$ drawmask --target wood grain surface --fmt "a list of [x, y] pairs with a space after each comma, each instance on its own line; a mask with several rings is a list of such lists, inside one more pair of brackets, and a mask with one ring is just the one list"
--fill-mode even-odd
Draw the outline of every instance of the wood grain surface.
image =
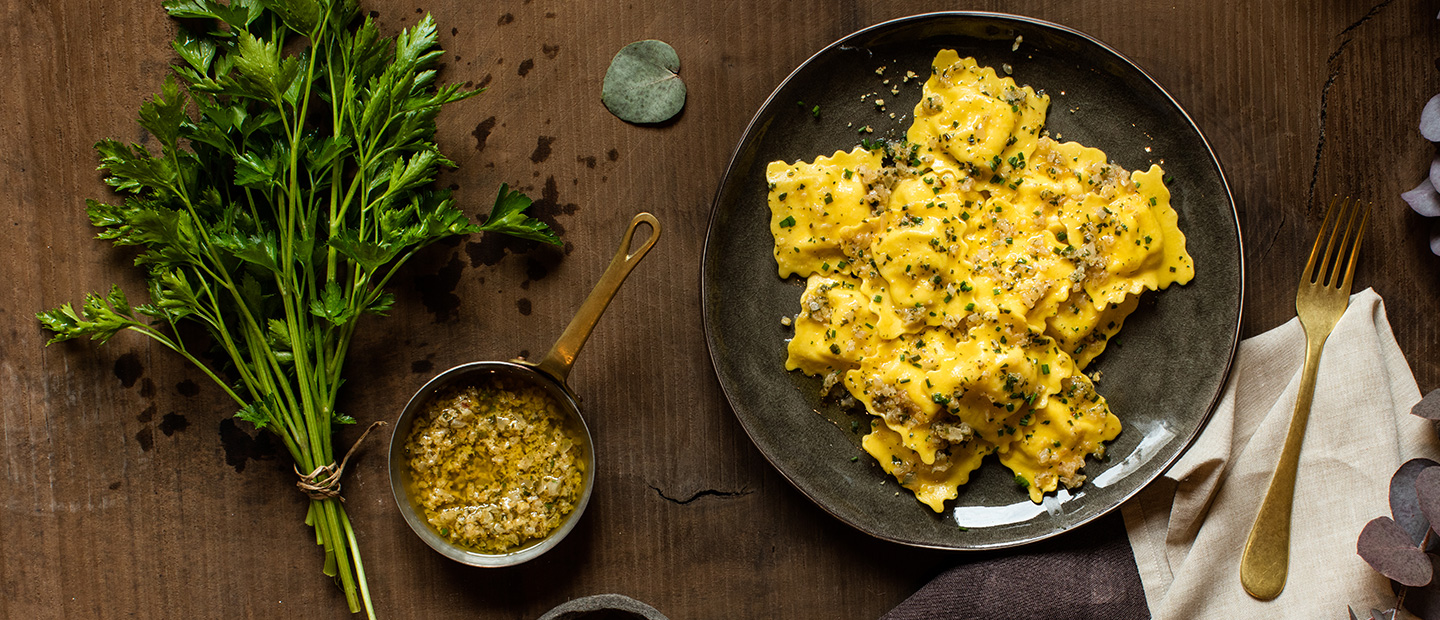
[[[599, 276], [633, 213], [650, 210], [664, 222], [664, 237], [617, 296], [570, 376], [598, 442], [600, 466], [595, 499], [574, 535], [538, 561], [506, 570], [462, 567], [430, 551], [407, 529], [389, 495], [382, 441], [370, 440], [347, 475], [344, 488], [380, 614], [392, 618], [532, 618], [576, 596], [615, 591], [647, 602], [672, 618], [877, 618], [945, 568], [978, 557], [905, 548], [868, 538], [828, 516], [779, 477], [741, 431], [715, 381], [701, 330], [698, 285], [699, 259], [712, 199], [736, 141], [759, 104], [794, 67], [829, 42], [862, 27], [908, 14], [949, 9], [999, 10], [1054, 21], [1092, 34], [1135, 60], [1181, 103], [1205, 132], [1226, 170], [1241, 216], [1247, 265], [1243, 334], [1259, 333], [1292, 318], [1295, 281], [1330, 194], [1349, 194], [1376, 204], [1356, 283], [1383, 295], [1394, 330], [1424, 392], [1440, 386], [1440, 343], [1437, 338], [1440, 260], [1426, 249], [1433, 223], [1410, 212], [1397, 196], [1423, 179], [1436, 148], [1416, 131], [1420, 109], [1440, 88], [1436, 1], [1086, 2], [700, 1], [485, 2], [362, 0], [388, 34], [433, 13], [447, 54], [441, 79], [489, 89], [441, 114], [438, 141], [460, 167], [443, 177], [467, 213], [483, 216], [502, 182], [536, 197], [536, 212], [566, 239], [560, 252], [486, 236], [430, 247], [398, 278], [396, 307], [388, 318], [366, 320], [350, 356], [342, 408], [363, 422], [393, 418], [423, 381], [455, 363], [544, 353]], [[348, 617], [340, 592], [320, 572], [320, 558], [283, 448], [228, 418], [234, 408], [203, 375], [166, 350], [131, 334], [100, 347], [81, 342], [48, 347], [33, 314], [118, 282], [135, 298], [144, 291], [130, 255], [94, 238], [82, 201], [107, 196], [91, 145], [104, 136], [143, 142], [135, 110], [165, 79], [175, 27], [155, 2], [0, 0], [0, 283], [0, 618]], [[680, 119], [660, 128], [628, 126], [599, 103], [600, 82], [611, 56], [628, 42], [650, 38], [671, 42], [681, 57], [690, 99]], [[1066, 536], [1122, 536], [1114, 519]], [[336, 443], [348, 446], [359, 430], [346, 428]]]

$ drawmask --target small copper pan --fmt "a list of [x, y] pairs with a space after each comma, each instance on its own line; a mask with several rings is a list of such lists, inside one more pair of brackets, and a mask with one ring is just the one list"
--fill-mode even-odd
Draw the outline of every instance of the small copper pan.
[[[604, 311], [624, 280], [655, 243], [661, 230], [658, 220], [650, 213], [640, 213], [633, 218], [611, 263], [566, 329], [544, 358], [536, 364], [521, 360], [470, 362], [444, 371], [426, 383], [410, 400], [396, 421], [389, 452], [389, 471], [392, 490], [400, 511], [416, 534], [433, 549], [449, 558], [471, 566], [498, 567], [515, 565], [537, 557], [556, 545], [572, 530], [584, 511], [593, 491], [596, 462], [593, 441], [579, 409], [579, 399], [565, 382], [577, 355]], [[456, 386], [489, 382], [501, 378], [524, 381], [544, 389], [560, 407], [574, 427], [582, 431], [584, 457], [586, 462], [581, 496], [574, 509], [560, 526], [546, 537], [501, 554], [479, 553], [449, 542], [429, 525], [409, 497], [409, 475], [403, 448], [417, 416], [421, 414], [436, 395]], [[632, 251], [635, 232], [640, 223], [647, 223], [652, 229], [647, 239]]]

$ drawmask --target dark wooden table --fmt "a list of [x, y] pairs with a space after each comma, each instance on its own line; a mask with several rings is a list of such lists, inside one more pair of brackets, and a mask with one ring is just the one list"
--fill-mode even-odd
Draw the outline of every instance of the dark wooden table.
[[[1194, 116], [1225, 166], [1241, 217], [1247, 266], [1243, 334], [1253, 336], [1292, 317], [1294, 283], [1329, 195], [1343, 192], [1376, 202], [1373, 224], [1356, 283], [1378, 289], [1422, 391], [1440, 387], [1439, 261], [1425, 245], [1433, 224], [1409, 211], [1397, 196], [1421, 180], [1436, 150], [1416, 129], [1421, 106], [1440, 89], [1437, 3], [1418, 0], [1219, 3], [1177, 2], [825, 2], [402, 2], [363, 0], [389, 34], [433, 12], [447, 53], [442, 79], [489, 90], [442, 113], [438, 142], [460, 167], [443, 177], [469, 215], [484, 214], [501, 182], [522, 188], [567, 243], [563, 251], [530, 251], [488, 236], [433, 246], [411, 263], [393, 290], [399, 298], [390, 318], [367, 320], [351, 355], [343, 408], [361, 420], [393, 419], [409, 395], [434, 373], [460, 362], [544, 353], [597, 278], [632, 213], [649, 209], [665, 223], [664, 237], [616, 298], [571, 375], [603, 454], [595, 499], [573, 537], [537, 562], [504, 570], [472, 570], [435, 555], [408, 530], [389, 497], [382, 440], [368, 442], [344, 482], [380, 614], [389, 617], [533, 618], [574, 596], [615, 591], [648, 602], [673, 618], [876, 618], [945, 568], [974, 557], [905, 548], [868, 538], [824, 513], [782, 479], [751, 444], [726, 404], [712, 372], [700, 323], [697, 273], [711, 202], [733, 147], [753, 112], [793, 67], [835, 38], [886, 19], [940, 9], [1005, 10], [1069, 25], [1104, 40], [1148, 70]], [[128, 255], [92, 238], [82, 200], [107, 195], [90, 145], [102, 137], [140, 140], [134, 112], [165, 78], [174, 26], [155, 3], [0, 0], [0, 379], [0, 617], [347, 617], [340, 592], [325, 577], [284, 450], [228, 418], [234, 408], [202, 375], [159, 346], [127, 334], [100, 348], [79, 342], [47, 348], [33, 314], [117, 282], [136, 297], [144, 291]], [[681, 119], [660, 129], [632, 126], [614, 119], [599, 102], [600, 81], [611, 57], [624, 44], [649, 37], [669, 41], [678, 50], [691, 97]], [[336, 443], [347, 446], [359, 432], [346, 428]]]

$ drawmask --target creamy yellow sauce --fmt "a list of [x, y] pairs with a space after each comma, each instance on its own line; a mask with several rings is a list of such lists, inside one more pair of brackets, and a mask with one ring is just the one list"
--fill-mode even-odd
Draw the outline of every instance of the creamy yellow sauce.
[[1056, 142], [1042, 133], [1050, 98], [946, 49], [936, 56], [905, 141], [882, 151], [860, 147], [807, 162], [771, 162], [766, 170], [778, 275], [807, 277], [785, 367], [825, 378], [825, 390], [840, 385], [875, 418], [861, 446], [919, 500], [939, 513], [988, 454], [995, 453], [1037, 503], [1046, 492], [1081, 484], [1086, 456], [1103, 454], [1104, 444], [1120, 432], [1121, 424], [1083, 370], [1119, 330], [1143, 292], [1189, 282], [1195, 271], [1158, 165], [1133, 174], [1109, 162], [1104, 152], [1072, 142]]
[[412, 501], [437, 534], [451, 542], [481, 553], [504, 553], [544, 538], [561, 525], [580, 500], [585, 474], [585, 452], [579, 431], [572, 427], [559, 404], [538, 386], [507, 379], [498, 379], [440, 394], [416, 420], [405, 445]]

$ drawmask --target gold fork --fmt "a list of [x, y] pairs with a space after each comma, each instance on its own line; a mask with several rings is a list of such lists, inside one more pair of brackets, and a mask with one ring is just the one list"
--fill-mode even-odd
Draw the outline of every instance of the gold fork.
[[[1300, 451], [1311, 407], [1319, 362], [1325, 341], [1346, 309], [1359, 250], [1368, 219], [1369, 206], [1338, 197], [1331, 202], [1300, 281], [1296, 301], [1297, 313], [1306, 335], [1307, 347], [1301, 382], [1290, 424], [1279, 461], [1243, 552], [1240, 568], [1241, 583], [1248, 594], [1260, 600], [1272, 600], [1282, 592], [1287, 578], [1292, 506]], [[1348, 263], [1343, 262], [1348, 247]]]

